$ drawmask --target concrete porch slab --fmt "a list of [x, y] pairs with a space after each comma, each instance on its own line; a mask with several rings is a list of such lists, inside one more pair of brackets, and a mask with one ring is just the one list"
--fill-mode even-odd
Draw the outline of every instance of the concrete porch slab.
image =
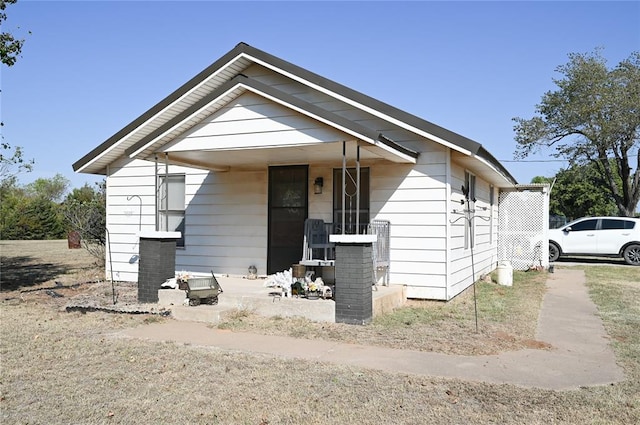
[[[251, 280], [244, 278], [215, 276], [224, 292], [219, 295], [218, 305], [207, 305], [203, 304], [196, 306], [184, 305], [186, 295], [184, 291], [177, 289], [162, 289], [158, 291], [159, 305], [171, 310], [173, 318], [180, 320], [213, 323], [218, 323], [228, 314], [236, 310], [249, 310], [266, 317], [303, 317], [313, 321], [322, 322], [335, 322], [335, 301], [322, 299], [310, 300], [305, 298], [273, 296], [273, 293], [279, 293], [278, 289], [264, 287], [264, 279]], [[405, 303], [406, 297], [405, 287], [400, 285], [380, 286], [372, 289], [373, 301], [373, 317], [387, 313]]]

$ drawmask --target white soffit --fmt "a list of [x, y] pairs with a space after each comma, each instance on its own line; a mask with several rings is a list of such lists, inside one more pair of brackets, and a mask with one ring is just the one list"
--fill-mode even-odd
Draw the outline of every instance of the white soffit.
[[222, 66], [215, 72], [200, 82], [173, 101], [121, 137], [90, 161], [77, 169], [76, 172], [82, 172], [93, 165], [102, 160], [112, 162], [120, 156], [128, 148], [161, 126], [172, 118], [179, 114], [204, 97], [212, 91], [250, 65], [250, 59], [245, 58], [245, 54], [241, 53]]
[[288, 72], [269, 63], [261, 60], [250, 55], [244, 54], [247, 58], [267, 68], [272, 70], [330, 96], [373, 115], [377, 117], [385, 120], [404, 129], [415, 133], [421, 136], [434, 141], [466, 155], [471, 155], [470, 151], [423, 130], [407, 124], [406, 122], [399, 120], [368, 106], [355, 101], [347, 97], [304, 79], [292, 73]]
[[219, 96], [204, 105], [184, 120], [177, 123], [144, 145], [129, 154], [130, 158], [141, 156], [145, 158], [151, 157], [154, 153], [153, 146], [169, 142], [199, 123], [205, 118], [244, 92], [248, 91], [324, 124], [368, 144], [362, 148], [368, 149], [367, 145], [377, 147], [388, 154], [382, 157], [392, 158], [393, 162], [416, 163], [416, 158], [412, 157], [368, 136], [336, 123], [319, 115], [314, 114], [303, 108], [292, 104], [249, 85], [238, 82]]

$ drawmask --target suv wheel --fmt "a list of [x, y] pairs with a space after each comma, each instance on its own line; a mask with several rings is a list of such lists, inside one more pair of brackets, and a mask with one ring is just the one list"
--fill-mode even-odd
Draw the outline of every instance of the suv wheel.
[[[549, 244], [549, 262], [553, 262], [557, 261], [560, 255], [560, 251], [559, 247], [555, 243], [551, 242]], [[640, 246], [637, 247], [640, 249]]]
[[633, 244], [626, 247], [623, 253], [624, 260], [627, 264], [635, 266], [640, 266], [640, 244]]

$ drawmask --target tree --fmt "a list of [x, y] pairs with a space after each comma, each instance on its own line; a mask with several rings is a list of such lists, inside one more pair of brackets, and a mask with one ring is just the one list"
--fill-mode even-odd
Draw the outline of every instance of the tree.
[[64, 238], [68, 229], [68, 224], [63, 213], [63, 209], [60, 204], [60, 200], [67, 190], [69, 182], [66, 178], [58, 174], [54, 178], [48, 179], [41, 178], [25, 186], [17, 186], [15, 177], [6, 180], [0, 187], [0, 238], [7, 240], [52, 239]]
[[553, 156], [567, 159], [571, 166], [591, 164], [613, 199], [620, 216], [633, 216], [640, 199], [640, 83], [640, 52], [634, 52], [610, 71], [598, 50], [590, 54], [570, 54], [568, 63], [556, 69], [564, 78], [553, 80], [559, 90], [546, 92], [536, 108], [537, 115], [530, 119], [514, 118], [517, 147], [515, 158], [521, 158], [545, 148], [556, 147]]
[[18, 224], [21, 216], [21, 208], [25, 203], [24, 191], [20, 188], [16, 186], [14, 181], [3, 185], [0, 189], [0, 239], [5, 240], [11, 240], [20, 239], [20, 232]]
[[23, 189], [15, 187], [11, 190], [5, 191], [0, 208], [0, 237], [4, 240], [32, 240], [57, 239], [64, 238], [66, 234], [66, 223], [61, 213], [59, 204], [41, 196], [29, 196]]
[[35, 197], [40, 197], [55, 202], [61, 202], [70, 185], [70, 181], [60, 174], [56, 174], [53, 178], [47, 179], [43, 178], [39, 178], [26, 186], [26, 190], [29, 195]]
[[20, 239], [27, 240], [63, 239], [66, 235], [64, 223], [64, 219], [59, 212], [58, 205], [51, 201], [42, 197], [30, 198], [28, 202], [22, 205], [18, 228], [22, 231]]
[[86, 184], [81, 188], [73, 190], [67, 197], [64, 202], [63, 212], [71, 230], [79, 232], [83, 247], [102, 264], [104, 264], [105, 258], [106, 234], [106, 183], [103, 179], [102, 183], [97, 183], [95, 189]]
[[594, 165], [590, 164], [585, 166], [579, 165], [560, 170], [555, 177], [535, 177], [531, 183], [548, 183], [553, 185], [550, 195], [549, 213], [574, 219], [587, 216], [605, 216], [616, 215], [617, 211], [616, 203], [607, 188], [606, 183], [599, 175]]
[[[22, 50], [24, 39], [16, 39], [10, 32], [2, 32], [0, 35], [0, 59], [2, 63], [8, 66], [13, 66], [16, 62]], [[7, 4], [15, 4], [18, 0], [0, 0], [0, 26], [7, 18], [5, 11]]]
[[[0, 186], [13, 185], [16, 181], [16, 175], [23, 171], [31, 172], [34, 162], [34, 160], [24, 160], [21, 146], [12, 149], [11, 144], [2, 141], [0, 155]], [[3, 31], [0, 35], [0, 59], [3, 64], [7, 66], [13, 66], [21, 52], [24, 40], [17, 39], [11, 34]], [[0, 27], [7, 18], [5, 11], [7, 4], [15, 4], [18, 0], [0, 0]], [[4, 122], [0, 122], [0, 127], [4, 126]]]
[[23, 156], [22, 148], [18, 147], [12, 148], [9, 143], [2, 142], [0, 145], [0, 184], [2, 187], [15, 185], [17, 175], [22, 172], [29, 172], [33, 170], [34, 160], [25, 160]]

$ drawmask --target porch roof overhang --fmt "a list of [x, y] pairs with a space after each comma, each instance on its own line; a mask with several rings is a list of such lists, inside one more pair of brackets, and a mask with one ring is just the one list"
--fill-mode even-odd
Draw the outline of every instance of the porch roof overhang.
[[[257, 170], [270, 166], [312, 164], [333, 167], [342, 165], [343, 141], [298, 145], [289, 145], [273, 147], [259, 147], [190, 151], [173, 151], [157, 156], [159, 162], [221, 172], [233, 169], [238, 170]], [[356, 140], [345, 141], [349, 146], [346, 159], [351, 164], [357, 154], [353, 146], [357, 143], [361, 146], [360, 155], [360, 161], [363, 165], [383, 159], [398, 163], [411, 163], [406, 160], [374, 146], [367, 145]]]
[[[342, 148], [337, 142], [357, 142], [364, 150], [361, 155], [362, 160], [382, 159], [399, 163], [415, 163], [418, 153], [400, 145], [382, 134], [375, 132], [352, 121], [241, 74], [239, 74], [153, 131], [124, 151], [128, 158], [153, 159], [159, 154], [167, 154], [169, 163], [220, 171], [226, 170], [232, 167], [246, 169], [263, 167], [266, 165], [334, 162], [342, 160]], [[181, 150], [172, 147], [170, 142], [245, 92], [251, 92], [331, 127], [343, 134], [344, 138], [330, 142], [325, 142], [298, 144], [281, 144], [269, 146], [262, 146], [214, 149]]]

